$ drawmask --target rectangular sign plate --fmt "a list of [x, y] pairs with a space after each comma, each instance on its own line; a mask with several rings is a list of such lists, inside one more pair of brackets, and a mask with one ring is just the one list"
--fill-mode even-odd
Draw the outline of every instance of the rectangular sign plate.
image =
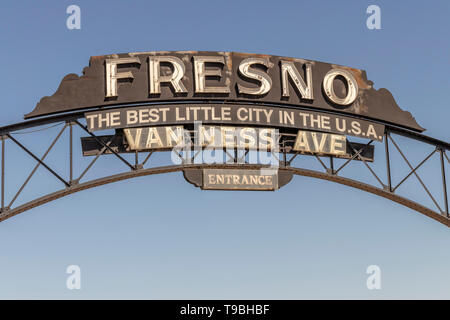
[[272, 191], [278, 189], [278, 170], [257, 170], [235, 169], [203, 169], [203, 182], [202, 189], [211, 190], [245, 190], [262, 191], [260, 190]]
[[237, 126], [258, 126], [278, 128], [291, 128], [326, 132], [382, 141], [384, 133], [384, 125], [360, 119], [317, 112], [276, 107], [262, 106], [230, 105], [220, 105], [214, 104], [198, 105], [168, 106], [155, 106], [124, 108], [89, 112], [85, 113], [86, 120], [89, 131], [94, 131], [111, 129], [156, 126], [191, 124], [198, 121], [204, 124], [232, 125]]
[[[116, 152], [121, 153], [126, 153], [138, 151], [166, 151], [175, 148], [188, 149], [205, 148], [219, 150], [232, 149], [266, 151], [278, 152], [280, 134], [276, 129], [270, 128], [215, 126], [201, 126], [190, 132], [181, 126], [168, 126], [164, 127], [131, 128], [123, 130], [124, 134], [118, 133], [113, 136], [98, 136], [97, 138]], [[348, 141], [346, 136], [326, 133], [299, 130], [295, 139], [284, 140], [280, 143], [289, 148], [286, 153], [298, 153], [306, 155], [328, 155], [338, 158], [361, 160], [360, 157], [366, 161], [372, 162], [374, 157], [374, 146]], [[89, 156], [112, 153], [93, 137], [81, 137], [83, 156]], [[358, 157], [353, 157], [358, 150], [362, 150]]]

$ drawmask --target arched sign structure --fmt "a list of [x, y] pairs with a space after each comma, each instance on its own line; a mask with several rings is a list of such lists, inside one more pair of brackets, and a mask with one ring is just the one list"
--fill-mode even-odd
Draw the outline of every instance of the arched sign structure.
[[[375, 89], [363, 70], [315, 61], [275, 56], [226, 52], [182, 52], [142, 52], [91, 57], [89, 65], [83, 71], [83, 75], [70, 74], [65, 76], [56, 92], [51, 96], [42, 98], [33, 111], [25, 115], [26, 121], [0, 128], [2, 148], [0, 221], [55, 199], [83, 190], [112, 182], [140, 176], [169, 172], [182, 171], [187, 181], [206, 190], [276, 190], [289, 182], [294, 174], [323, 179], [358, 188], [397, 202], [450, 226], [446, 180], [446, 171], [450, 161], [447, 152], [450, 148], [449, 143], [422, 135], [423, 129], [410, 113], [401, 109], [387, 89]], [[12, 197], [6, 199], [8, 163], [6, 157], [9, 143], [16, 145], [36, 161], [36, 165]], [[39, 167], [43, 168], [63, 184], [63, 188], [15, 206], [16, 201]], [[28, 128], [43, 129], [50, 124], [63, 125], [48, 149], [38, 155], [21, 142], [17, 134]], [[65, 176], [46, 162], [46, 158], [66, 129], [69, 133], [68, 146], [69, 172]], [[94, 162], [108, 154], [118, 159], [128, 169], [114, 174], [86, 181], [86, 173], [95, 169]], [[417, 171], [427, 162], [431, 161], [437, 153], [436, 167], [440, 170], [442, 187], [438, 195], [432, 193]], [[418, 144], [430, 145], [431, 149], [416, 166], [407, 158], [396, 140], [398, 136], [405, 137]], [[398, 188], [413, 176], [432, 202], [432, 208], [400, 194]], [[344, 176], [342, 170], [354, 163], [362, 164], [377, 184], [371, 184]], [[391, 173], [392, 149], [398, 152], [409, 173], [394, 183]], [[178, 162], [163, 166], [152, 166], [150, 159], [153, 153], [169, 151], [178, 156]], [[80, 174], [74, 175], [73, 164], [74, 156], [92, 157], [92, 161]], [[220, 150], [226, 161], [197, 161], [199, 156], [210, 150]], [[73, 153], [73, 131], [76, 127], [85, 134], [81, 139], [82, 155]], [[314, 170], [295, 165], [304, 157], [315, 158], [323, 170]], [[384, 173], [375, 172], [373, 165], [376, 144], [378, 152], [384, 153]], [[272, 157], [270, 163], [252, 159], [253, 152], [268, 154]], [[114, 134], [98, 135], [104, 130]], [[145, 154], [144, 160], [139, 160], [139, 154]]]

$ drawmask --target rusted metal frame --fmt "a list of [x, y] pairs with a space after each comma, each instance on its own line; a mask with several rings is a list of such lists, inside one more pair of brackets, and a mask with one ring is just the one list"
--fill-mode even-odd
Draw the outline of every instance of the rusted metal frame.
[[70, 167], [69, 172], [70, 170], [70, 178], [69, 180], [71, 184], [73, 180], [73, 129], [72, 122], [69, 121], [68, 123], [69, 127], [69, 147]]
[[[358, 154], [358, 158], [364, 163], [367, 168], [381, 185], [384, 189], [386, 187], [384, 183], [382, 181], [374, 171], [360, 154]], [[353, 145], [350, 141], [348, 141], [350, 148], [351, 146], [352, 151], [356, 153], [357, 152]]]
[[288, 166], [290, 166], [292, 162], [300, 153], [301, 152], [297, 152], [289, 159], [288, 164]]
[[1, 163], [1, 209], [2, 211], [5, 207], [5, 162], [5, 136], [1, 136], [2, 144]]
[[196, 151], [193, 155], [191, 159], [191, 160], [194, 164], [195, 160], [195, 158], [202, 152], [202, 148], [201, 148], [197, 150]]
[[179, 151], [173, 150], [172, 151], [173, 153], [174, 151], [181, 160], [183, 165], [184, 164], [186, 163], [186, 159], [181, 155]]
[[[286, 156], [283, 152], [283, 150], [280, 152], [279, 148], [280, 144], [281, 138], [283, 134], [278, 133], [277, 146], [279, 147], [275, 149], [278, 149], [278, 154], [283, 153], [283, 157], [284, 161], [283, 162], [283, 166], [286, 166]], [[276, 158], [278, 162], [278, 166], [280, 166], [281, 162], [280, 157], [275, 156], [274, 151], [271, 147], [270, 152], [270, 154], [275, 158]], [[263, 151], [264, 153], [264, 150]]]
[[[406, 135], [407, 136], [410, 138], [412, 138], [416, 140], [423, 141], [423, 140], [417, 138], [418, 136], [422, 136], [420, 134], [416, 134], [412, 136]], [[450, 163], [450, 162], [449, 158], [445, 152], [445, 150], [443, 154], [446, 159], [447, 159], [448, 163]], [[292, 160], [297, 156], [295, 155], [290, 159]], [[427, 142], [430, 143], [432, 142]]]
[[241, 159], [240, 154], [239, 152], [244, 149], [240, 148], [237, 147], [237, 145], [234, 149], [235, 159], [234, 158], [234, 163], [237, 163], [235, 164], [239, 163], [240, 159]]
[[334, 174], [334, 157], [331, 155], [329, 158], [330, 162], [330, 166], [329, 170], [330, 168], [330, 173], [333, 174]]
[[[434, 203], [441, 213], [443, 213], [443, 211], [424, 183], [417, 173], [418, 172], [413, 172], [416, 177], [419, 181], [422, 186], [433, 202]], [[391, 140], [398, 151], [410, 168], [412, 170], [414, 169], [408, 160], [394, 140], [391, 135], [389, 135], [389, 139]]]
[[[226, 148], [224, 149], [223, 149], [227, 155], [231, 158], [233, 164], [235, 158], [234, 154], [233, 156], [231, 155], [230, 154], [227, 150]], [[224, 162], [229, 163], [229, 161], [227, 160]]]
[[445, 158], [446, 158], [449, 164], [450, 164], [450, 160], [447, 155], [445, 150], [443, 150]]
[[389, 127], [389, 132], [419, 141], [432, 145], [436, 147], [440, 147], [444, 149], [445, 150], [450, 150], [450, 143], [443, 141], [424, 135], [423, 134], [406, 129], [397, 127], [393, 127], [392, 125], [388, 124], [385, 125]]
[[[78, 184], [79, 182], [89, 170], [92, 166], [98, 159], [98, 158], [108, 149], [104, 146], [91, 162], [88, 165], [78, 178], [77, 177], [76, 181]], [[109, 146], [112, 142], [114, 137], [112, 136], [106, 144]]]
[[386, 129], [384, 136], [385, 148], [386, 166], [386, 172], [387, 176], [388, 186], [387, 186], [389, 191], [392, 192], [392, 182], [391, 173], [390, 158], [388, 140], [388, 136], [389, 134], [387, 130]]
[[[280, 150], [283, 156], [283, 166], [286, 166], [287, 164], [287, 152], [285, 144], [286, 141], [283, 141], [281, 148], [281, 150]], [[282, 136], [289, 136], [288, 134], [284, 134], [282, 133], [278, 135], [278, 139], [277, 143], [279, 147], [281, 144], [281, 140]]]
[[59, 180], [63, 183], [64, 183], [66, 187], [70, 187], [70, 184], [66, 181], [52, 169], [35, 155], [28, 149], [24, 146], [18, 141], [14, 138], [8, 132], [7, 136], [22, 149], [43, 166]]
[[112, 149], [109, 145], [107, 145], [100, 139], [95, 135], [89, 131], [86, 127], [77, 120], [73, 121], [77, 124], [86, 132], [91, 136], [99, 143], [104, 147], [105, 147], [113, 154], [129, 167], [132, 170], [136, 170], [137, 168], [131, 164], [118, 153]]
[[440, 159], [442, 176], [443, 192], [444, 196], [445, 212], [448, 218], [449, 216], [450, 218], [448, 203], [447, 187], [446, 182], [445, 167], [444, 158], [445, 150], [444, 150], [441, 148], [439, 149], [440, 153]]
[[[173, 172], [181, 171], [186, 168], [202, 168], [206, 165], [175, 165], [151, 168], [143, 170], [139, 170], [122, 173], [88, 181], [70, 188], [63, 189], [55, 192], [35, 199], [6, 212], [0, 213], [0, 222], [31, 209], [52, 201], [74, 193], [103, 185], [136, 177]], [[387, 191], [362, 182], [334, 175], [330, 175], [317, 171], [291, 167], [291, 168], [280, 169], [290, 171], [297, 175], [306, 176], [326, 180], [359, 189], [363, 191], [372, 193], [398, 203], [423, 214], [449, 227], [450, 227], [450, 220], [449, 218], [413, 201]], [[214, 167], [223, 168], [228, 166], [218, 165], [208, 165], [205, 167]], [[249, 168], [254, 166], [248, 165]]]
[[408, 174], [393, 188], [393, 192], [405, 181], [414, 173], [434, 154], [437, 150], [434, 150], [423, 160]]
[[371, 140], [357, 152], [349, 159], [336, 170], [335, 172], [336, 176], [349, 162], [353, 160], [363, 152], [373, 141], [374, 140]]
[[152, 151], [150, 152], [149, 152], [147, 156], [141, 164], [142, 168], [144, 166], [154, 152]]
[[318, 160], [325, 170], [326, 171], [328, 171], [329, 168], [326, 166], [320, 158], [321, 157], [318, 157], [315, 153], [314, 155], [317, 160]]
[[29, 120], [1, 127], [0, 128], [0, 135], [5, 135], [8, 133], [12, 133], [21, 130], [30, 128], [47, 124], [59, 122], [65, 122], [79, 118], [84, 117], [84, 111], [80, 112], [75, 112], [70, 114], [66, 114], [51, 116], [45, 118]]
[[[245, 149], [244, 155], [238, 159], [238, 163], [242, 163], [240, 162], [244, 160], [244, 162], [246, 162], [245, 158], [247, 155], [249, 151], [249, 149], [247, 149], [246, 151]], [[242, 150], [244, 149], [239, 149]]]
[[[38, 162], [33, 169], [26, 179], [25, 181], [16, 193], [8, 205], [9, 208], [11, 208], [13, 204], [24, 189], [34, 174], [41, 164], [42, 163]], [[67, 126], [67, 123], [60, 131], [55, 138], [44, 154], [39, 160], [43, 161], [59, 139], [62, 134], [65, 130]]]
[[[280, 161], [279, 157], [275, 156], [274, 151], [272, 150], [270, 150], [270, 154], [278, 161], [278, 165], [279, 167], [281, 163], [281, 159]], [[280, 153], [279, 151], [278, 154]], [[263, 150], [262, 152], [264, 152]]]

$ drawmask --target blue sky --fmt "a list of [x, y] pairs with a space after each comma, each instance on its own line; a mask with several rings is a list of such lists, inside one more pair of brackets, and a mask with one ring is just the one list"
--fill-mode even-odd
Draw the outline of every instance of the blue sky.
[[[405, 207], [362, 191], [324, 181], [299, 176], [278, 192], [214, 192], [202, 191], [185, 182], [179, 172], [124, 181], [78, 193], [31, 210], [0, 224], [0, 298], [77, 298], [216, 299], [283, 299], [336, 298], [341, 299], [450, 298], [450, 233], [448, 228]], [[450, 2], [441, 1], [243, 1], [3, 1], [0, 13], [0, 29], [2, 72], [0, 83], [2, 98], [0, 126], [21, 121], [24, 114], [32, 110], [41, 97], [53, 94], [62, 78], [69, 73], [81, 73], [91, 56], [113, 53], [162, 50], [198, 50], [261, 53], [317, 60], [364, 69], [377, 88], [389, 88], [401, 108], [411, 112], [429, 136], [449, 141], [449, 92]], [[58, 184], [41, 168], [23, 196], [32, 196]], [[82, 290], [66, 289], [66, 267], [72, 264], [80, 265], [82, 274]], [[380, 266], [382, 273], [382, 290], [366, 289], [366, 267], [373, 264]], [[81, 7], [81, 30], [67, 30], [66, 7], [75, 3]], [[371, 3], [381, 7], [381, 30], [368, 30], [366, 9]], [[22, 166], [12, 161], [8, 181], [21, 183], [34, 163], [30, 160]], [[436, 161], [420, 170], [437, 193], [440, 187], [439, 167]], [[50, 143], [51, 133], [44, 133], [37, 138], [19, 137], [36, 153]], [[405, 140], [399, 140], [409, 156], [416, 156], [416, 165], [423, 157], [422, 150]], [[425, 199], [412, 178], [403, 188], [405, 193], [416, 199]], [[98, 163], [103, 172], [117, 168], [122, 164], [109, 157]], [[63, 148], [49, 157], [49, 163], [60, 163], [65, 171]], [[368, 174], [361, 169], [355, 169], [354, 175]], [[375, 158], [382, 161], [382, 149]], [[398, 178], [408, 173], [400, 171]]]

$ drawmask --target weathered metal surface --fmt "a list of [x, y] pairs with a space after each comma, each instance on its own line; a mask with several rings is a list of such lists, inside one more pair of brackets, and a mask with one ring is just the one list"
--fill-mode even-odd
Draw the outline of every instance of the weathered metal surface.
[[231, 165], [227, 168], [218, 168], [198, 169], [200, 168], [192, 169], [187, 168], [183, 170], [184, 178], [190, 183], [205, 190], [230, 190], [253, 191], [274, 191], [284, 186], [292, 180], [292, 172], [275, 169], [261, 167], [257, 170], [249, 166], [249, 169], [241, 169], [245, 167], [240, 165], [240, 169], [236, 169], [236, 166]]
[[390, 92], [386, 89], [375, 90], [371, 81], [367, 80], [365, 71], [333, 64], [301, 59], [274, 56], [228, 52], [205, 52], [180, 51], [176, 52], [148, 52], [119, 54], [91, 57], [89, 66], [84, 68], [82, 77], [75, 74], [65, 76], [56, 92], [52, 96], [42, 98], [33, 111], [24, 117], [29, 118], [89, 108], [150, 102], [173, 101], [242, 101], [265, 104], [269, 103], [304, 107], [348, 114], [381, 121], [417, 131], [423, 131], [409, 112], [403, 111], [396, 103]]
[[[81, 144], [83, 156], [94, 156], [99, 154], [103, 151], [103, 154], [111, 154], [112, 152], [106, 148], [93, 137], [81, 137]], [[102, 136], [97, 136], [97, 138], [110, 147], [115, 152], [119, 153], [132, 152], [123, 141], [124, 140], [122, 135], [106, 135]]]

